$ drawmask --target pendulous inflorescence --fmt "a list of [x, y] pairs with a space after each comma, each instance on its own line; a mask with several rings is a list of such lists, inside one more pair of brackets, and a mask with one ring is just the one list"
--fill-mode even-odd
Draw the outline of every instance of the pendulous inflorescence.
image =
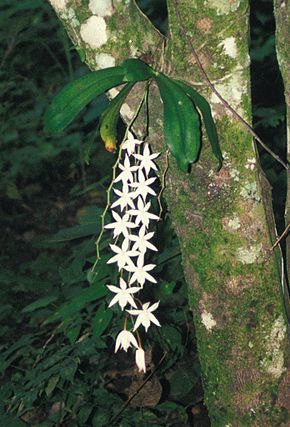
[[[117, 164], [120, 171], [113, 182], [113, 190], [117, 197], [111, 207], [112, 216], [114, 221], [106, 225], [105, 228], [113, 231], [114, 243], [109, 245], [114, 255], [106, 263], [111, 264], [116, 263], [120, 274], [118, 286], [108, 284], [108, 288], [114, 295], [109, 305], [119, 304], [121, 310], [125, 312], [124, 329], [116, 336], [115, 353], [120, 349], [127, 351], [132, 346], [136, 348], [135, 359], [139, 371], [146, 372], [145, 355], [138, 330], [142, 325], [147, 333], [151, 323], [161, 327], [159, 322], [153, 313], [159, 306], [159, 302], [153, 303], [148, 302], [142, 303], [139, 298], [139, 294], [147, 283], [155, 284], [156, 280], [151, 274], [156, 264], [148, 264], [146, 260], [148, 251], [158, 251], [151, 241], [155, 233], [150, 230], [151, 221], [159, 220], [158, 216], [151, 212], [151, 198], [157, 196], [152, 186], [157, 177], [153, 176], [158, 169], [154, 161], [160, 153], [151, 153], [149, 144], [135, 138], [129, 130], [127, 136], [120, 148], [124, 152], [123, 159]], [[127, 319], [130, 314], [134, 326], [130, 332], [127, 328]]]

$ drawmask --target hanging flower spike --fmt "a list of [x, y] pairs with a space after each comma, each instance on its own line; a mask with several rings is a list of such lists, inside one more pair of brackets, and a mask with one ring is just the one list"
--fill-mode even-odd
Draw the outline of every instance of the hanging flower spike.
[[113, 189], [114, 192], [119, 196], [117, 200], [112, 204], [111, 208], [116, 208], [114, 207], [120, 206], [121, 211], [123, 211], [126, 207], [130, 207], [134, 209], [135, 207], [132, 197], [134, 194], [134, 192], [129, 192], [128, 184], [124, 183], [121, 191], [117, 189]]
[[136, 228], [137, 226], [136, 224], [129, 221], [130, 218], [128, 213], [127, 213], [122, 217], [117, 213], [114, 211], [112, 211], [112, 215], [116, 222], [107, 224], [104, 228], [108, 229], [112, 229], [114, 230], [113, 235], [114, 238], [122, 234], [126, 237], [128, 236], [129, 232], [128, 233], [128, 228]]
[[139, 252], [135, 250], [129, 250], [129, 242], [128, 238], [125, 238], [122, 244], [121, 248], [113, 244], [110, 244], [111, 250], [117, 254], [115, 255], [107, 261], [107, 265], [116, 262], [120, 271], [123, 268], [127, 265], [134, 265], [131, 259], [131, 257], [135, 257], [140, 255], [140, 252]]
[[[127, 331], [125, 322], [125, 329], [117, 335], [115, 347], [115, 353], [120, 349], [127, 351], [130, 346], [136, 347], [135, 359], [139, 372], [146, 372], [145, 353], [138, 338], [138, 342], [133, 334], [141, 324], [147, 332], [151, 323], [161, 327], [160, 323], [153, 313], [159, 307], [159, 302], [155, 303], [150, 306], [150, 302], [137, 306], [135, 302], [140, 301], [133, 295], [141, 291], [145, 282], [158, 283], [149, 272], [155, 268], [155, 264], [144, 264], [147, 250], [157, 251], [157, 248], [150, 242], [155, 232], [147, 232], [151, 220], [160, 220], [158, 216], [150, 212], [151, 200], [146, 201], [147, 197], [156, 196], [156, 192], [151, 187], [157, 177], [149, 177], [150, 172], [158, 170], [154, 161], [160, 153], [151, 154], [149, 144], [144, 144], [143, 148], [139, 148], [143, 142], [135, 138], [132, 133], [128, 130], [127, 139], [121, 144], [121, 149], [125, 151], [124, 160], [118, 165], [120, 172], [118, 176], [113, 179], [113, 183], [121, 183], [121, 188], [112, 188], [117, 197], [111, 206], [114, 222], [106, 225], [105, 229], [112, 229], [114, 238], [120, 236], [122, 241], [117, 244], [109, 244], [114, 255], [107, 261], [107, 264], [117, 263], [119, 271], [121, 271], [120, 286], [107, 285], [108, 289], [115, 294], [109, 304], [109, 308], [118, 303], [123, 312], [124, 308], [129, 314], [136, 316], [132, 333]], [[119, 208], [121, 214], [116, 213], [115, 208]], [[136, 261], [131, 258], [137, 257]], [[138, 153], [135, 152], [138, 146]]]
[[120, 332], [117, 337], [115, 347], [115, 354], [119, 349], [121, 345], [121, 349], [122, 349], [127, 352], [128, 348], [132, 345], [136, 347], [138, 350], [138, 344], [136, 339], [132, 333], [126, 330], [124, 330]]
[[135, 151], [135, 146], [143, 143], [143, 141], [136, 139], [130, 131], [128, 131], [127, 138], [127, 140], [123, 142], [122, 148], [123, 150], [127, 150], [127, 152], [129, 156], [133, 154]]
[[138, 368], [139, 372], [140, 372], [144, 371], [142, 372], [146, 373], [146, 369], [145, 354], [144, 350], [140, 347], [136, 350], [135, 358], [136, 364]]
[[144, 202], [148, 194], [150, 194], [154, 196], [156, 196], [156, 192], [149, 186], [157, 179], [156, 177], [152, 178], [149, 178], [145, 179], [145, 177], [141, 169], [139, 169], [138, 174], [138, 180], [129, 184], [132, 187], [136, 188], [133, 198], [135, 198], [139, 196], [139, 195], [143, 197]]
[[148, 212], [151, 206], [151, 202], [149, 201], [146, 205], [143, 201], [141, 197], [139, 197], [137, 203], [137, 208], [129, 210], [128, 213], [133, 216], [136, 216], [135, 221], [135, 222], [138, 226], [140, 223], [144, 224], [146, 228], [148, 228], [150, 219], [157, 220], [161, 219], [156, 215], [149, 212]]
[[141, 324], [144, 326], [146, 333], [151, 323], [151, 322], [160, 327], [161, 326], [159, 322], [155, 316], [151, 313], [154, 311], [158, 308], [159, 304], [159, 302], [155, 303], [150, 307], [150, 302], [149, 302], [142, 304], [142, 310], [126, 310], [129, 314], [138, 316], [135, 323], [133, 330], [134, 332]]
[[133, 273], [129, 283], [130, 285], [134, 283], [136, 280], [140, 285], [142, 287], [143, 287], [146, 280], [147, 280], [152, 283], [157, 283], [157, 281], [147, 272], [152, 270], [157, 265], [153, 264], [144, 265], [144, 254], [140, 254], [137, 260], [137, 264], [136, 266], [133, 264], [127, 265], [123, 268], [127, 271]]
[[144, 225], [143, 224], [139, 231], [139, 235], [129, 235], [128, 238], [136, 243], [133, 244], [132, 250], [138, 250], [142, 253], [145, 253], [147, 249], [153, 250], [154, 251], [158, 251], [158, 249], [151, 243], [149, 241], [154, 235], [156, 233], [152, 232], [145, 234], [146, 232], [146, 226]]
[[133, 182], [133, 172], [136, 172], [139, 168], [139, 166], [131, 166], [130, 161], [128, 155], [125, 156], [124, 165], [120, 163], [119, 166], [119, 167], [122, 171], [116, 178], [114, 181], [114, 183], [121, 181], [124, 183], [131, 182]]
[[129, 303], [131, 306], [137, 308], [136, 304], [131, 294], [133, 294], [140, 291], [140, 288], [136, 287], [132, 287], [128, 288], [126, 283], [121, 277], [120, 280], [120, 288], [117, 287], [112, 285], [107, 285], [108, 289], [112, 292], [116, 294], [111, 301], [109, 305], [109, 308], [118, 302], [123, 312], [125, 306]]
[[161, 153], [150, 154], [150, 151], [149, 144], [145, 143], [144, 146], [143, 154], [133, 154], [135, 158], [141, 162], [139, 166], [141, 168], [145, 169], [145, 170], [147, 177], [151, 169], [155, 170], [154, 171], [158, 170], [157, 166], [156, 165], [153, 161], [153, 159], [156, 159], [160, 154]]

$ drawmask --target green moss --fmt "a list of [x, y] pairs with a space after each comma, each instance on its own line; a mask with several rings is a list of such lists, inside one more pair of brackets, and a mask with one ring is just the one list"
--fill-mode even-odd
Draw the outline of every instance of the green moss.
[[84, 0], [80, 3], [79, 1], [75, 0], [68, 0], [66, 3], [66, 9], [69, 10], [73, 11], [76, 17], [80, 23], [81, 23], [90, 16], [92, 15], [92, 14], [88, 7], [89, 1], [90, 0]]

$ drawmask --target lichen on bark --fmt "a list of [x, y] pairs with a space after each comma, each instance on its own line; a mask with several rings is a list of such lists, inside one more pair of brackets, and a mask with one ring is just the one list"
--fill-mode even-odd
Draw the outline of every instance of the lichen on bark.
[[[114, 1], [112, 15], [103, 17], [108, 33], [107, 41], [98, 48], [93, 48], [81, 37], [81, 26], [94, 14], [85, 1], [67, 0], [65, 9], [56, 11], [76, 46], [85, 51], [85, 59], [91, 70], [100, 67], [95, 55], [111, 55], [117, 64], [128, 57], [145, 57], [175, 77], [197, 85], [198, 90], [211, 101], [225, 160], [222, 169], [217, 173], [217, 165], [205, 136], [199, 161], [193, 165], [190, 174], [182, 174], [171, 157], [166, 184], [165, 195], [171, 214], [174, 227], [179, 238], [190, 303], [195, 324], [205, 392], [205, 398], [213, 427], [266, 426], [280, 426], [287, 416], [288, 409], [279, 393], [279, 384], [286, 383], [286, 363], [289, 356], [285, 331], [285, 324], [279, 291], [279, 273], [273, 256], [269, 250], [271, 246], [263, 202], [265, 191], [269, 195], [267, 187], [262, 190], [259, 178], [263, 176], [258, 162], [248, 162], [257, 156], [251, 137], [223, 106], [213, 98], [210, 91], [202, 80], [185, 38], [181, 35], [172, 0], [168, 0], [169, 31], [163, 56], [163, 37], [139, 10], [133, 1]], [[251, 117], [248, 58], [248, 4], [246, 0], [226, 2], [181, 0], [178, 4], [187, 37], [191, 37], [202, 62], [211, 79], [240, 113], [249, 121]], [[162, 108], [156, 86], [152, 85], [149, 98], [150, 124], [149, 141], [164, 152], [160, 112]], [[138, 86], [127, 100], [128, 108], [134, 110], [139, 93]], [[74, 11], [74, 24], [67, 18], [69, 8]]]

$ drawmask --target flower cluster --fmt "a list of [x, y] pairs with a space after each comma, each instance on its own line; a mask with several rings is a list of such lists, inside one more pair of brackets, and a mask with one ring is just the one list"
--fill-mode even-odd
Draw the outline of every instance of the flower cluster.
[[[111, 211], [114, 222], [107, 224], [105, 228], [113, 231], [114, 244], [109, 245], [114, 255], [108, 260], [108, 264], [116, 263], [120, 273], [119, 286], [108, 285], [109, 290], [115, 294], [108, 307], [118, 303], [122, 311], [125, 309], [127, 313], [123, 330], [117, 336], [115, 348], [115, 353], [121, 348], [127, 352], [128, 348], [132, 346], [136, 347], [136, 363], [140, 371], [146, 372], [145, 355], [137, 329], [142, 325], [147, 331], [151, 323], [160, 326], [159, 322], [153, 313], [157, 309], [159, 302], [150, 305], [150, 301], [142, 304], [135, 295], [142, 290], [146, 282], [156, 283], [155, 278], [150, 274], [156, 265], [146, 263], [146, 254], [148, 250], [157, 251], [151, 240], [155, 232], [149, 232], [150, 220], [160, 220], [158, 216], [150, 212], [151, 204], [150, 197], [157, 196], [152, 186], [157, 178], [150, 175], [156, 171], [157, 167], [154, 161], [159, 154], [152, 154], [148, 144], [135, 138], [129, 130], [127, 137], [121, 147], [124, 152], [123, 160], [118, 165], [120, 172], [114, 180], [117, 188], [112, 188], [117, 197], [116, 201], [111, 206]], [[134, 320], [134, 325], [132, 333], [126, 329], [128, 313]], [[136, 331], [138, 341], [134, 336]]]

